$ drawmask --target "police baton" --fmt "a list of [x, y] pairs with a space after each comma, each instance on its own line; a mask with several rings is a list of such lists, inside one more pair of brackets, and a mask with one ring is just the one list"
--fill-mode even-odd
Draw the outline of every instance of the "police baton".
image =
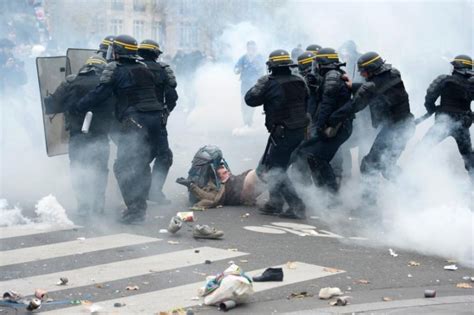
[[426, 113], [422, 116], [419, 117], [414, 120], [415, 124], [417, 125], [429, 118], [434, 113], [430, 113], [428, 112]]

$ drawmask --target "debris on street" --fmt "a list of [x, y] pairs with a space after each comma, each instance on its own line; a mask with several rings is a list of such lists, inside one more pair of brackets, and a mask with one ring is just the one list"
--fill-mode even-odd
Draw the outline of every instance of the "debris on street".
[[187, 211], [189, 212], [178, 212], [176, 215], [181, 221], [186, 222], [195, 222], [194, 213], [191, 211]]
[[237, 303], [236, 302], [232, 300], [228, 300], [228, 301], [221, 302], [218, 306], [218, 310], [220, 310], [225, 312], [236, 307]]
[[36, 289], [35, 292], [35, 297], [41, 300], [46, 299], [47, 297], [47, 291], [43, 289]]
[[345, 306], [350, 303], [347, 301], [352, 297], [346, 296], [342, 296], [340, 297], [339, 297], [335, 300], [330, 301], [329, 304], [332, 306]]
[[391, 256], [396, 257], [399, 255], [391, 248], [389, 248], [389, 252]]
[[69, 281], [68, 278], [65, 277], [61, 277], [57, 283], [58, 286], [63, 286], [67, 285], [68, 281]]
[[41, 299], [37, 298], [33, 298], [29, 303], [27, 307], [28, 312], [29, 311], [32, 311], [40, 308], [42, 304]]
[[444, 270], [456, 271], [458, 268], [455, 264], [451, 264], [453, 265], [448, 265], [444, 266]]
[[168, 244], [173, 245], [177, 245], [181, 243], [179, 241], [175, 241], [171, 240], [167, 242]]
[[290, 261], [286, 263], [286, 267], [289, 269], [296, 269], [296, 263], [292, 261]]
[[139, 286], [135, 285], [131, 286], [127, 286], [126, 289], [128, 291], [135, 291], [139, 290]]
[[246, 213], [242, 215], [241, 214], [241, 218], [248, 218], [250, 215], [250, 213]]
[[116, 307], [117, 308], [126, 306], [126, 304], [124, 303], [116, 302], [115, 304], [114, 302], [114, 307]]
[[382, 297], [382, 301], [386, 302], [391, 301], [392, 301], [394, 300], [390, 297]]
[[206, 264], [210, 264], [213, 262], [210, 260], [205, 260], [204, 264], [205, 263]]
[[334, 268], [327, 267], [323, 268], [323, 271], [333, 273], [341, 272], [343, 270], [341, 270]]
[[77, 240], [81, 241], [85, 241], [86, 238], [84, 237], [78, 237]]
[[436, 291], [434, 290], [425, 290], [424, 293], [424, 297], [427, 298], [432, 298], [436, 297]]
[[312, 297], [313, 295], [305, 291], [301, 291], [303, 292], [295, 292], [290, 294], [287, 298], [288, 299], [301, 298]]
[[327, 300], [335, 296], [342, 296], [343, 294], [343, 292], [337, 287], [326, 287], [321, 289], [320, 288], [319, 297], [321, 299]]
[[420, 266], [420, 263], [415, 261], [409, 261], [408, 266], [414, 267], [416, 266]]
[[211, 227], [207, 225], [196, 225], [193, 230], [193, 237], [197, 239], [220, 239], [224, 236], [224, 232], [213, 227]]
[[473, 288], [471, 284], [467, 283], [459, 283], [455, 286], [458, 288], [466, 289], [470, 289]]
[[353, 283], [360, 284], [370, 284], [370, 281], [364, 279], [360, 279], [356, 281]]
[[243, 272], [239, 266], [234, 264], [230, 266], [223, 272], [214, 276], [207, 277], [205, 285], [199, 289], [199, 295], [204, 298], [204, 305], [214, 305], [218, 306], [222, 303], [231, 300], [238, 304], [247, 302], [251, 295], [254, 293], [253, 288], [252, 279]]
[[167, 231], [172, 234], [174, 234], [181, 229], [183, 221], [179, 216], [175, 216], [173, 217], [172, 217], [168, 226]]
[[283, 272], [282, 268], [268, 268], [259, 276], [255, 276], [252, 278], [254, 282], [258, 282], [277, 281], [283, 281]]

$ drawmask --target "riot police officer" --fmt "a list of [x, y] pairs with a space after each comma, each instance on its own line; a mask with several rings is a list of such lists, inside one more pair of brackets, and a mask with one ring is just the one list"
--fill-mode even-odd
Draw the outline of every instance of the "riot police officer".
[[360, 168], [365, 184], [364, 199], [371, 203], [375, 203], [375, 187], [372, 182], [376, 173], [381, 173], [386, 179], [393, 180], [400, 171], [396, 163], [404, 150], [409, 139], [414, 134], [415, 128], [413, 116], [410, 110], [409, 98], [399, 71], [386, 63], [377, 52], [369, 52], [362, 55], [358, 60], [358, 70], [367, 82], [363, 83], [353, 83], [352, 88], [355, 93], [354, 100], [355, 112], [359, 111], [369, 106], [373, 128], [380, 128], [368, 154], [362, 159]]
[[69, 132], [69, 154], [72, 185], [76, 196], [78, 207], [78, 215], [87, 216], [93, 212], [100, 213], [104, 212], [105, 195], [108, 178], [108, 162], [110, 149], [109, 144], [108, 134], [113, 115], [113, 104], [112, 100], [105, 101], [94, 108], [92, 121], [87, 133], [81, 132], [85, 114], [68, 111], [70, 107], [95, 88], [99, 83], [99, 79], [107, 62], [101, 57], [97, 55], [89, 58], [77, 74], [69, 75], [53, 94], [45, 98], [46, 114], [65, 113], [66, 128]]
[[317, 95], [319, 103], [313, 124], [316, 132], [314, 137], [301, 144], [296, 154], [306, 158], [310, 167], [313, 179], [316, 186], [323, 187], [333, 193], [337, 192], [339, 187], [332, 167], [330, 163], [339, 148], [350, 136], [352, 132], [352, 120], [353, 118], [351, 98], [351, 92], [345, 82], [344, 71], [340, 68], [345, 65], [339, 62], [338, 56], [335, 50], [331, 48], [322, 48], [317, 53], [315, 59], [315, 64], [317, 73], [322, 79], [322, 83], [318, 90]]
[[99, 50], [96, 52], [98, 53], [105, 59], [107, 58], [107, 54], [108, 48], [113, 42], [115, 38], [115, 36], [113, 35], [107, 35], [101, 42], [99, 46]]
[[[291, 154], [304, 138], [307, 124], [306, 108], [308, 92], [305, 82], [300, 76], [292, 74], [290, 67], [294, 66], [288, 52], [284, 50], [275, 50], [269, 56], [267, 63], [270, 74], [262, 77], [257, 82], [245, 95], [245, 100], [248, 106], [255, 107], [263, 104], [266, 117], [265, 125], [270, 134], [265, 152], [257, 168], [257, 173], [260, 178], [268, 183], [270, 196], [269, 200], [260, 211], [264, 214], [273, 215], [278, 215], [289, 218], [305, 218], [305, 205], [298, 195], [286, 172], [289, 164]], [[289, 208], [283, 211], [284, 201], [288, 202]]]
[[152, 171], [152, 182], [148, 199], [163, 204], [169, 204], [170, 202], [166, 197], [162, 191], [168, 172], [172, 164], [173, 158], [173, 154], [169, 147], [168, 139], [168, 135], [166, 127], [168, 117], [171, 111], [175, 108], [178, 95], [176, 91], [177, 83], [172, 69], [166, 63], [156, 61], [162, 52], [157, 42], [150, 40], [143, 40], [138, 47], [138, 55], [143, 58], [143, 61], [147, 66], [155, 75], [156, 94], [159, 104], [162, 118], [160, 122], [160, 126], [155, 130], [159, 133], [153, 136], [155, 140], [152, 149], [152, 154], [155, 159]]
[[[421, 143], [434, 145], [442, 141], [449, 136], [453, 137], [457, 143], [458, 149], [464, 161], [465, 167], [469, 174], [473, 185], [474, 185], [474, 156], [469, 129], [473, 121], [473, 113], [471, 109], [471, 103], [474, 98], [474, 74], [472, 70], [473, 64], [471, 57], [464, 55], [460, 55], [455, 57], [451, 63], [453, 67], [452, 75], [440, 75], [432, 82], [427, 91], [425, 99], [425, 107], [428, 113], [436, 115], [435, 123], [428, 131]], [[440, 105], [436, 107], [435, 102], [440, 96]]]
[[162, 106], [158, 100], [156, 94], [155, 76], [147, 66], [137, 60], [138, 44], [133, 37], [126, 35], [119, 35], [114, 40], [113, 44], [109, 47], [109, 51], [114, 60], [106, 65], [105, 69], [101, 76], [99, 85], [93, 91], [88, 94], [74, 107], [76, 111], [83, 112], [95, 107], [114, 93], [117, 99], [115, 114], [120, 123], [117, 145], [117, 157], [114, 164], [114, 172], [127, 208], [122, 213], [121, 222], [128, 224], [142, 222], [145, 218], [147, 206], [146, 202], [151, 184], [151, 175], [150, 164], [154, 157], [152, 150], [155, 140], [154, 136], [160, 133], [162, 114]]

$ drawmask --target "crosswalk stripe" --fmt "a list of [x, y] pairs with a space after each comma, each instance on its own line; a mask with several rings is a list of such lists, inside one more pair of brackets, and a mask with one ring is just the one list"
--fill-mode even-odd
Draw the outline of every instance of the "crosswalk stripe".
[[[204, 281], [194, 283], [170, 288], [136, 295], [99, 302], [95, 304], [103, 308], [100, 313], [121, 314], [132, 314], [145, 313], [149, 314], [172, 309], [176, 307], [190, 307], [201, 303], [191, 298], [197, 296], [197, 290], [204, 285]], [[284, 281], [280, 282], [258, 282], [254, 283], [254, 292], [260, 292], [296, 283], [333, 275], [346, 271], [331, 272], [324, 270], [324, 267], [300, 262], [294, 262], [291, 269], [286, 265], [276, 266], [284, 269]], [[41, 313], [50, 315], [67, 313], [74, 314], [84, 314], [89, 313], [84, 306], [76, 306], [71, 308], [48, 311]], [[265, 269], [250, 271], [246, 274], [252, 276], [261, 274]], [[114, 303], [124, 303], [126, 306], [119, 308], [114, 308]]]
[[[0, 287], [10, 289], [19, 292], [29, 292], [33, 288], [41, 288], [51, 292], [78, 287], [90, 285], [96, 283], [102, 283], [127, 278], [149, 274], [151, 270], [158, 272], [191, 266], [202, 263], [207, 259], [215, 261], [224, 259], [228, 259], [240, 256], [247, 255], [247, 253], [230, 251], [222, 249], [207, 247], [202, 247], [191, 249], [127, 260], [81, 268], [67, 271], [11, 280], [0, 282]], [[67, 286], [57, 286], [60, 277], [66, 277], [69, 281]], [[95, 282], [90, 282], [92, 277]]]
[[60, 231], [70, 230], [82, 228], [82, 226], [72, 226], [62, 227], [40, 226], [36, 226], [27, 225], [23, 226], [5, 227], [0, 227], [0, 239], [3, 239], [23, 236], [27, 236], [45, 233]]
[[0, 252], [0, 266], [24, 263], [39, 260], [54, 258], [103, 250], [126, 246], [129, 246], [158, 241], [159, 239], [138, 235], [122, 233], [122, 234], [109, 235], [105, 236], [81, 240], [77, 240], [46, 245], [5, 251]]

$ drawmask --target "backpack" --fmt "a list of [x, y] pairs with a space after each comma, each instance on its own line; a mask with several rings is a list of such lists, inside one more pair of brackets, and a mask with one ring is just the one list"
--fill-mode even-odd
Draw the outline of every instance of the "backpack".
[[[227, 163], [223, 157], [223, 153], [219, 147], [212, 145], [207, 145], [200, 148], [195, 154], [191, 163], [192, 164], [190, 169], [188, 172], [188, 177], [187, 179], [192, 181], [198, 186], [202, 188], [208, 184], [209, 180], [213, 181], [217, 188], [220, 188], [221, 184], [217, 176], [216, 170], [219, 166], [223, 165], [230, 171]], [[193, 195], [189, 193], [189, 198], [190, 202], [195, 203], [197, 201]]]

